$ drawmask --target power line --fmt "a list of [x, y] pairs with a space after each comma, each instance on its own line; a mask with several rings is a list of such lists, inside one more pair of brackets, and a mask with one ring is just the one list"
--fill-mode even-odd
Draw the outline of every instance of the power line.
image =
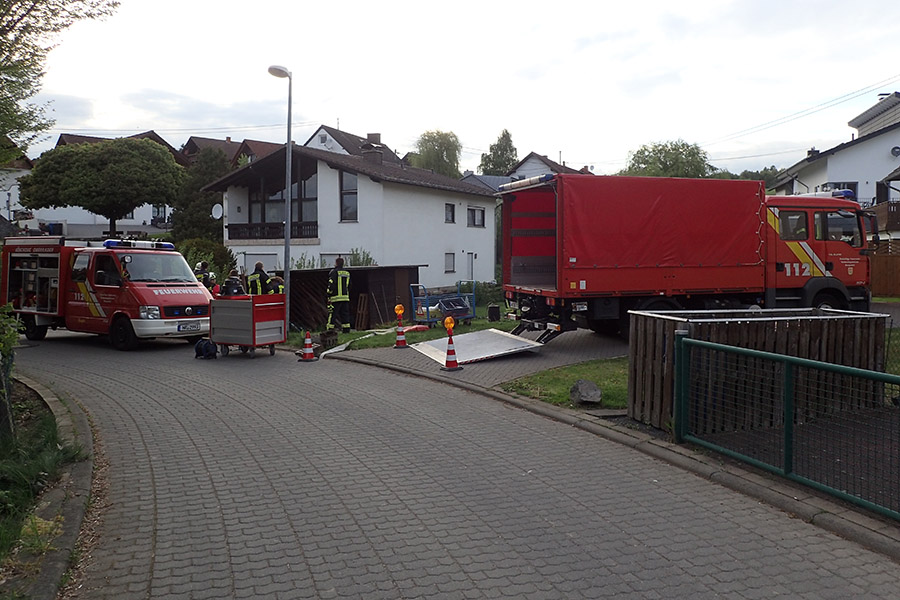
[[721, 138], [708, 142], [701, 143], [700, 146], [708, 146], [720, 143], [725, 141], [729, 141], [781, 125], [808, 116], [866, 94], [884, 85], [900, 80], [900, 73], [891, 77], [843, 95], [810, 108], [746, 129], [733, 133]]

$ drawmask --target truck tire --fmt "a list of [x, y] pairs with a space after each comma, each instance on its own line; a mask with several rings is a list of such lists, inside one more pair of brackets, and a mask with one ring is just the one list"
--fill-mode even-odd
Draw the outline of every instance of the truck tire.
[[24, 333], [27, 340], [34, 341], [39, 341], [45, 338], [49, 327], [45, 325], [37, 325], [34, 316], [26, 316], [24, 319]]
[[847, 302], [837, 294], [833, 292], [823, 292], [825, 291], [817, 293], [813, 300], [812, 307], [820, 309], [826, 309], [847, 310], [848, 306]]
[[126, 351], [133, 350], [137, 345], [137, 339], [130, 321], [126, 316], [119, 316], [114, 319], [110, 328], [109, 337], [111, 345], [116, 349], [122, 351]]

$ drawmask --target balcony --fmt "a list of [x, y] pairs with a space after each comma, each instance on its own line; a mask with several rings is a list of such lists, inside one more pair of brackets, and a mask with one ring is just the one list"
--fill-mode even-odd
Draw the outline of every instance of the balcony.
[[[282, 223], [232, 223], [227, 226], [229, 240], [266, 239], [284, 239], [284, 228]], [[303, 238], [308, 239], [318, 237], [318, 229], [317, 222], [293, 222], [291, 226], [291, 239]]]
[[879, 230], [883, 232], [887, 231], [892, 232], [900, 231], [900, 202], [896, 201], [889, 201], [876, 204], [871, 208], [877, 217]]

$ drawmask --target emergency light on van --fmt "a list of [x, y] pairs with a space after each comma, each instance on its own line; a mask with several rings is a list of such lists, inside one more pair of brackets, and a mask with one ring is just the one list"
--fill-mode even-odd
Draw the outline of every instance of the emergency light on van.
[[106, 248], [129, 248], [165, 250], [175, 250], [174, 244], [170, 242], [138, 241], [139, 240], [114, 240], [110, 239], [105, 241], [102, 245]]

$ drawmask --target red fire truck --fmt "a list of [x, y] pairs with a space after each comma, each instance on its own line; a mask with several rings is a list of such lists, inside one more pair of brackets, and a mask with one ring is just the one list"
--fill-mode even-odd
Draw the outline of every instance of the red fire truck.
[[110, 240], [103, 242], [85, 242], [71, 241], [59, 236], [5, 238], [2, 253], [2, 274], [0, 280], [0, 302], [12, 304], [14, 311], [24, 323], [26, 337], [30, 340], [43, 340], [49, 328], [107, 335], [115, 349], [126, 350], [134, 348], [139, 339], [166, 337], [186, 338], [192, 342], [209, 332], [209, 311], [210, 293], [196, 278], [183, 257], [171, 243], [142, 241]]
[[627, 336], [628, 310], [691, 310], [752, 307], [825, 307], [868, 311], [870, 299], [866, 217], [857, 202], [842, 198], [803, 196], [766, 196], [763, 182], [605, 176], [563, 174], [542, 176], [502, 185], [503, 288], [507, 299], [523, 319], [522, 329], [544, 329], [543, 342], [563, 331], [581, 327], [607, 333], [621, 332]]

